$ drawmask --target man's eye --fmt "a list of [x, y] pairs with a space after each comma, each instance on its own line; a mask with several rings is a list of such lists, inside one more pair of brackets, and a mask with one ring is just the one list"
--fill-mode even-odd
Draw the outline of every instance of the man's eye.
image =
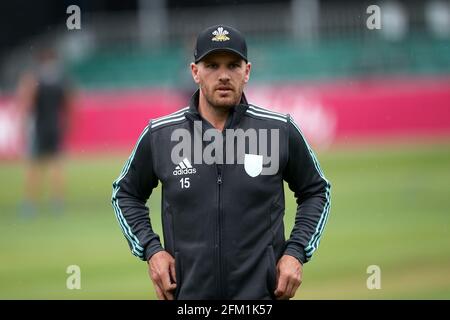
[[217, 64], [207, 64], [207, 68], [212, 68], [213, 69], [217, 68]]

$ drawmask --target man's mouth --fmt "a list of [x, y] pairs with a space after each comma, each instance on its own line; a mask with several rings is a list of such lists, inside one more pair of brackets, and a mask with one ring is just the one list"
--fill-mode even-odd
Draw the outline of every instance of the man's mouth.
[[216, 90], [222, 92], [226, 92], [234, 90], [230, 87], [224, 86], [218, 86]]

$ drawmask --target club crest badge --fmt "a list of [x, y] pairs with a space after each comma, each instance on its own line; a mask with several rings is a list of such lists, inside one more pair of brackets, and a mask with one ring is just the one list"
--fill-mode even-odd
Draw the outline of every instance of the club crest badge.
[[227, 35], [230, 33], [222, 27], [217, 27], [219, 28], [211, 33], [215, 36], [212, 39], [212, 41], [221, 41], [219, 42], [230, 40], [230, 39]]
[[263, 155], [245, 154], [244, 159], [244, 168], [247, 174], [251, 177], [255, 177], [261, 174], [263, 166]]

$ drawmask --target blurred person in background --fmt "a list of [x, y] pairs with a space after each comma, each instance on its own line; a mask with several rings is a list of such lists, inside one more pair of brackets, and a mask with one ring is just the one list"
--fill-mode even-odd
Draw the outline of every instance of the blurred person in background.
[[45, 175], [48, 173], [50, 177], [51, 201], [52, 210], [56, 213], [62, 212], [64, 196], [64, 181], [61, 154], [63, 141], [72, 124], [73, 97], [73, 88], [61, 65], [56, 52], [53, 48], [47, 47], [38, 52], [36, 66], [22, 75], [19, 80], [16, 96], [18, 106], [22, 115], [24, 129], [23, 132], [27, 141], [27, 158], [25, 180], [25, 193], [23, 202], [21, 206], [21, 212], [23, 216], [28, 217], [34, 216], [36, 212], [38, 199], [42, 190]]

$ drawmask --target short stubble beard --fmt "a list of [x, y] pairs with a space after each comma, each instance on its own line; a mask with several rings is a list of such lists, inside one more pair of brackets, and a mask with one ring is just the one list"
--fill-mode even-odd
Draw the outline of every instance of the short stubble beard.
[[[205, 90], [202, 90], [204, 96], [209, 105], [215, 108], [224, 110], [228, 110], [237, 105], [240, 101], [242, 96], [243, 88], [237, 91], [239, 93], [235, 95], [236, 90], [232, 92], [233, 97], [235, 97], [234, 101], [233, 102], [224, 104], [219, 102], [214, 101], [214, 97], [215, 91], [216, 90], [212, 89], [212, 94], [210, 95], [205, 93], [209, 91]], [[202, 89], [204, 88], [202, 85]]]

